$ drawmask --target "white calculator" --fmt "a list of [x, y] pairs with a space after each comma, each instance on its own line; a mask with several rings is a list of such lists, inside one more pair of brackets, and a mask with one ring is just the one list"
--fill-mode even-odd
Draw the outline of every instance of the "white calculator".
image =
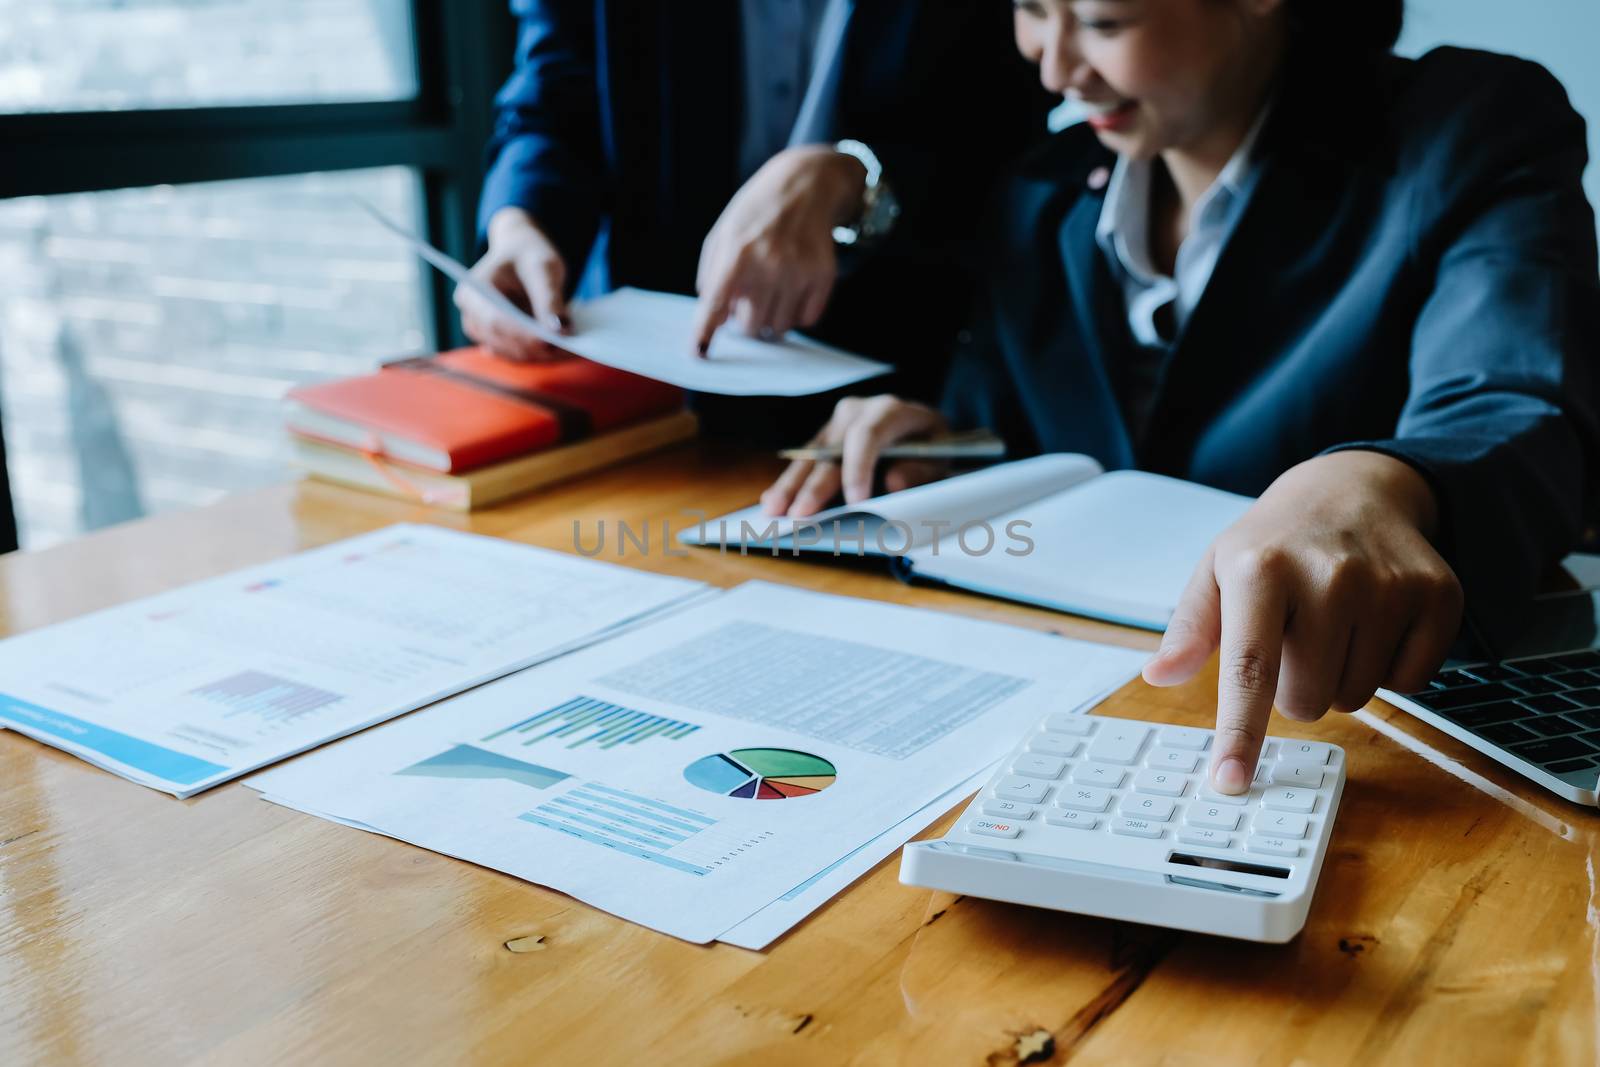
[[1052, 714], [1023, 739], [942, 840], [908, 844], [902, 857], [902, 883], [1027, 905], [1264, 942], [1287, 942], [1304, 927], [1345, 781], [1345, 752], [1332, 744], [1268, 738], [1249, 793], [1235, 797], [1212, 792], [1205, 782], [1213, 731], [1085, 714]]

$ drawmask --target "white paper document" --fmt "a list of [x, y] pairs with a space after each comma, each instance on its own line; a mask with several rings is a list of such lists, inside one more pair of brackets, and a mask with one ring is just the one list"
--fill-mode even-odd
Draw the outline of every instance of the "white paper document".
[[887, 373], [892, 367], [814, 341], [792, 332], [772, 342], [750, 337], [731, 324], [715, 333], [706, 358], [697, 357], [692, 348], [696, 301], [691, 297], [624, 287], [597, 299], [575, 303], [571, 308], [572, 334], [555, 333], [454, 259], [411, 234], [368, 205], [362, 205], [381, 224], [408, 243], [418, 255], [454, 281], [478, 294], [499, 314], [550, 344], [595, 362], [702, 393], [736, 396], [798, 396], [822, 393]]
[[[543, 884], [626, 918], [688, 940], [704, 942], [728, 933], [741, 944], [763, 945], [827, 898], [806, 883], [834, 876], [849, 884], [851, 854], [909, 822], [986, 770], [1047, 710], [1069, 710], [1136, 673], [1143, 655], [978, 620], [752, 582], [644, 626], [249, 780], [268, 798]], [[737, 932], [734, 927], [784, 898], [802, 903]]]
[[705, 586], [500, 540], [420, 525], [398, 525], [0, 641], [0, 723], [141, 784], [182, 797], [551, 656], [702, 591]]

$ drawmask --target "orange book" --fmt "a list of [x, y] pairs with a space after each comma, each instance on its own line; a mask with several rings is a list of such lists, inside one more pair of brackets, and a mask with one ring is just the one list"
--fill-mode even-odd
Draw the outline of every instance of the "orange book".
[[476, 347], [389, 363], [374, 374], [295, 388], [288, 395], [287, 427], [293, 432], [435, 471], [458, 473], [573, 442], [680, 410], [684, 401], [681, 389], [576, 357], [544, 363], [511, 362]]

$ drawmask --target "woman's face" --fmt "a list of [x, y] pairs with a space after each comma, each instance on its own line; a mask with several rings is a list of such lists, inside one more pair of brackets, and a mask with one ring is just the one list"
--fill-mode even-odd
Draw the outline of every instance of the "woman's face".
[[1146, 160], [1163, 151], [1196, 146], [1220, 130], [1236, 133], [1253, 119], [1262, 81], [1252, 73], [1277, 60], [1282, 0], [1014, 0], [1016, 38], [1023, 55], [1039, 65], [1043, 86], [1083, 104], [1102, 143], [1119, 154]]

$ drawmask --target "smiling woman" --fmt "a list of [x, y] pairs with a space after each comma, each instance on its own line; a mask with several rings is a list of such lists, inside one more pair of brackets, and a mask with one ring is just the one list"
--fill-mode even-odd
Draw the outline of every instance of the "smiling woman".
[[[1202, 559], [1145, 678], [1159, 686], [1188, 680], [1221, 648], [1213, 784], [1229, 794], [1246, 788], [1272, 708], [1301, 721], [1363, 706], [1378, 687], [1422, 686], [1455, 640], [1511, 633], [1543, 570], [1574, 549], [1600, 516], [1593, 465], [1600, 452], [1600, 390], [1590, 369], [1600, 342], [1600, 280], [1592, 210], [1583, 193], [1585, 125], [1547, 70], [1507, 56], [1444, 47], [1414, 61], [1391, 54], [1403, 17], [1399, 0], [1023, 0], [1015, 5], [1015, 38], [1049, 90], [1083, 106], [1086, 122], [1058, 134], [996, 203], [986, 303], [952, 369], [942, 413], [891, 397], [839, 406], [817, 443], [844, 445], [840, 464], [797, 462], [762, 498], [770, 511], [810, 515], [842, 487], [851, 502], [866, 494], [879, 450], [907, 435], [984, 426], [1000, 433], [1013, 454], [1086, 452], [1108, 469], [1142, 468], [1261, 498]], [[898, 465], [884, 482], [909, 486], [938, 472]]]

